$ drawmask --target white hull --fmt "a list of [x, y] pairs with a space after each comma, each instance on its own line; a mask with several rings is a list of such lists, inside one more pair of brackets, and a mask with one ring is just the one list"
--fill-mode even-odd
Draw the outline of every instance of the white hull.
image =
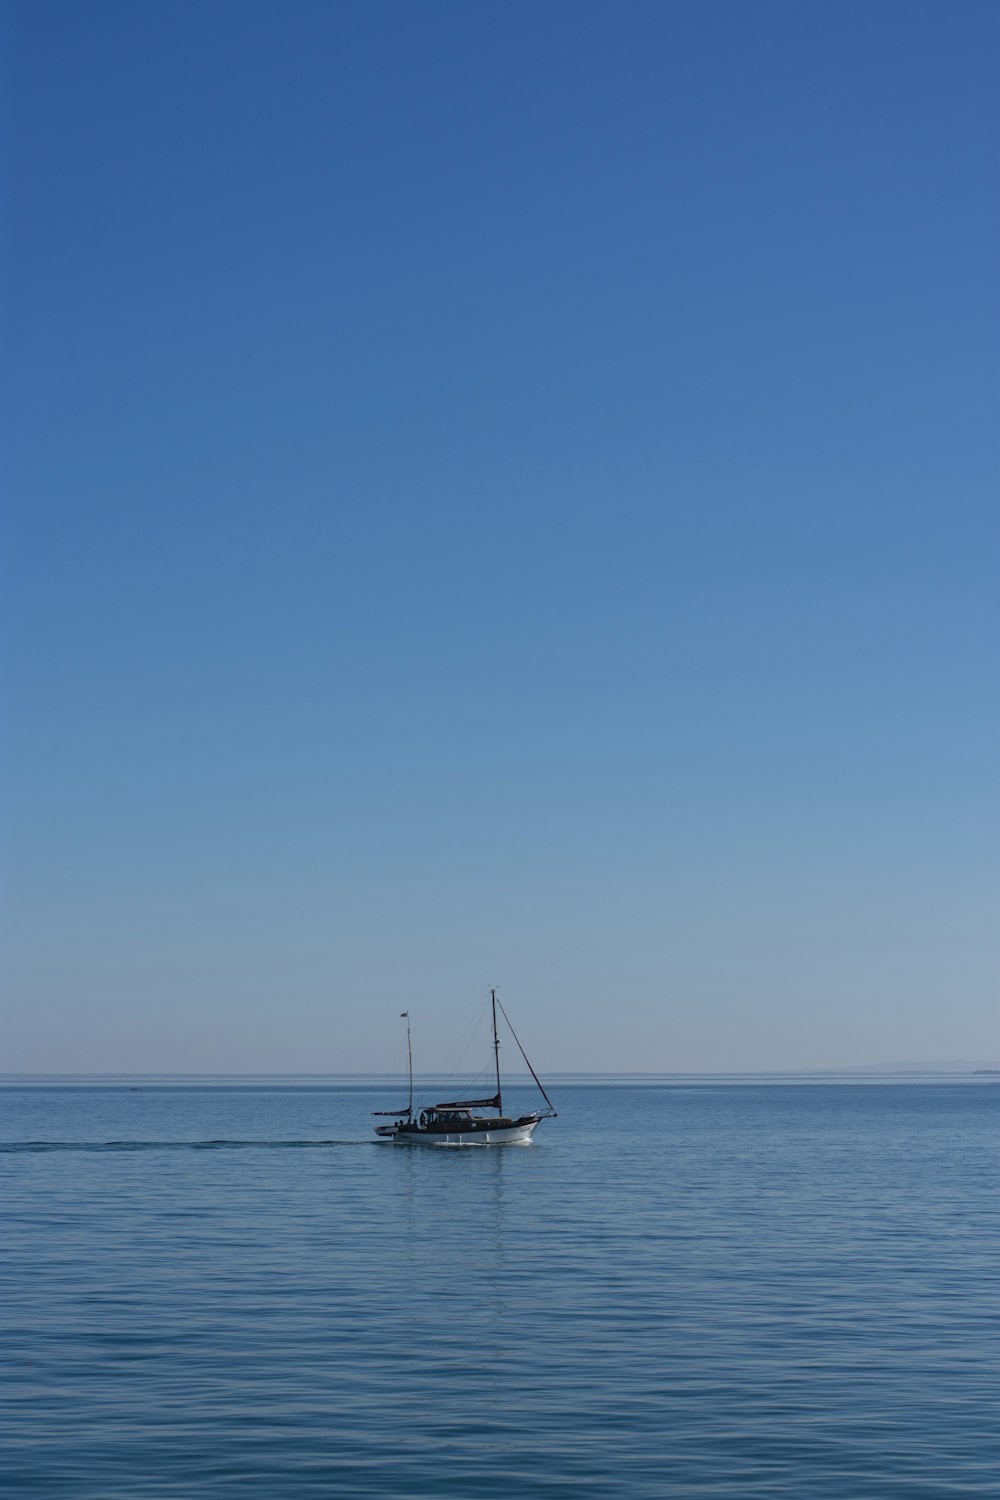
[[391, 1137], [393, 1143], [406, 1145], [415, 1144], [434, 1146], [483, 1146], [493, 1144], [529, 1144], [539, 1121], [536, 1120], [499, 1129], [473, 1132], [408, 1131], [398, 1132]]

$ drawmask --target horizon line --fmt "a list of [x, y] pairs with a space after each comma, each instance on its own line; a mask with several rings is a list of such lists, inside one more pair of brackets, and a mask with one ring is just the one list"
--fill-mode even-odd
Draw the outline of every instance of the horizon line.
[[[979, 1071], [1000, 1071], [1000, 1062], [987, 1060], [964, 1060], [951, 1062], [856, 1064], [836, 1066], [788, 1068], [706, 1069], [571, 1069], [546, 1072], [546, 1078], [734, 1077], [825, 1075], [862, 1072], [867, 1073], [902, 1074], [935, 1071], [965, 1073]], [[51, 1077], [56, 1078], [130, 1078], [138, 1076], [148, 1078], [406, 1078], [406, 1071], [359, 1069], [340, 1071], [271, 1071], [257, 1070], [234, 1072], [215, 1070], [147, 1070], [139, 1069], [98, 1071], [54, 1069], [0, 1070], [0, 1079]], [[413, 1076], [434, 1081], [441, 1075], [427, 1072], [415, 1072]], [[507, 1077], [530, 1080], [530, 1073], [512, 1073]]]

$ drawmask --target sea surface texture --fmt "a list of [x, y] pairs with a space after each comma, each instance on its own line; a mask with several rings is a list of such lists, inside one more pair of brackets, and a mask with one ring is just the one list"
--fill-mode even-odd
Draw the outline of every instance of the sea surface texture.
[[575, 1497], [850, 1500], [991, 1496], [1000, 1493], [998, 1301], [1000, 1083], [989, 1079], [961, 1082], [552, 1084], [560, 1118], [543, 1123], [532, 1146], [450, 1149], [376, 1143], [370, 1111], [402, 1101], [373, 1083], [116, 1085], [5, 1089], [2, 1101], [5, 1316], [2, 1492], [8, 1497], [350, 1497], [554, 1500]]

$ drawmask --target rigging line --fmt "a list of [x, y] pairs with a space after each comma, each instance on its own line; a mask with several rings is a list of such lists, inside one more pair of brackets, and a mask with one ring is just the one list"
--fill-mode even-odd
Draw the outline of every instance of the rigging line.
[[492, 1073], [492, 1069], [488, 1066], [484, 1066], [477, 1074], [469, 1076], [468, 1089], [471, 1092], [480, 1092], [479, 1084], [485, 1084], [487, 1077]]
[[[452, 1083], [458, 1073], [462, 1063], [472, 1044], [476, 1040], [479, 1030], [478, 1026], [467, 1043], [451, 1074], [439, 1085], [442, 1091], [449, 1090]], [[483, 1068], [473, 1080], [470, 1087], [474, 1093], [480, 1080], [484, 1079], [487, 1070]]]
[[534, 1080], [550, 1109], [556, 1114], [555, 1108], [540, 1081], [520, 1042], [499, 999], [497, 999], [497, 1004], [507, 1023], [509, 1029]]
[[[466, 1035], [465, 1044], [460, 1055], [451, 1071], [447, 1076], [443, 1076], [445, 1063], [439, 1073], [434, 1076], [432, 1083], [435, 1088], [444, 1091], [454, 1078], [479, 1031], [485, 1016], [486, 1008], [484, 1004], [483, 1010], [474, 1019]], [[451, 1049], [450, 1056], [461, 1043], [461, 1039]]]
[[468, 1046], [470, 1041], [482, 1023], [482, 1013], [473, 1014], [471, 1021], [467, 1025], [466, 1031], [460, 1035], [449, 1050], [441, 1066], [433, 1076], [435, 1080], [441, 1078], [448, 1068], [452, 1057], [461, 1047], [463, 1055]]
[[[463, 1037], [459, 1037], [446, 1054], [445, 1061], [437, 1072], [429, 1075], [427, 1081], [420, 1084], [420, 1093], [430, 1096], [432, 1092], [437, 1098], [448, 1089], [464, 1060], [482, 1025], [486, 1009], [485, 1004], [483, 1010], [470, 1022], [464, 1037], [464, 1046], [462, 1046]], [[451, 1071], [445, 1074], [445, 1070], [450, 1059], [461, 1045], [462, 1050]]]

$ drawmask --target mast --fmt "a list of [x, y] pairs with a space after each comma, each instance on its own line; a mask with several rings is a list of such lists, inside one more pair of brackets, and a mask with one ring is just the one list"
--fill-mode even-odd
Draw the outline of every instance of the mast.
[[[374, 1115], [385, 1117], [396, 1117], [397, 1119], [405, 1114], [412, 1122], [413, 1110], [413, 1070], [411, 1036], [409, 1015], [409, 1011], [400, 1013], [401, 1018], [406, 1019], [407, 1025], [408, 1084], [409, 1082], [407, 1109], [379, 1110], [373, 1111]], [[383, 1131], [383, 1127], [375, 1127], [379, 1131]], [[390, 1128], [385, 1127], [385, 1132]]]
[[493, 1040], [495, 1054], [497, 1089], [496, 1099], [497, 1103], [498, 1115], [502, 1117], [503, 1112], [500, 1076], [499, 1050], [500, 1044], [497, 1029], [497, 1006], [496, 991], [494, 987], [491, 991], [492, 1010]]
[[413, 1076], [412, 1053], [411, 1036], [409, 1012], [403, 1012], [400, 1017], [407, 1020], [408, 1079], [409, 1086], [407, 1115], [412, 1117], [413, 1109]]

